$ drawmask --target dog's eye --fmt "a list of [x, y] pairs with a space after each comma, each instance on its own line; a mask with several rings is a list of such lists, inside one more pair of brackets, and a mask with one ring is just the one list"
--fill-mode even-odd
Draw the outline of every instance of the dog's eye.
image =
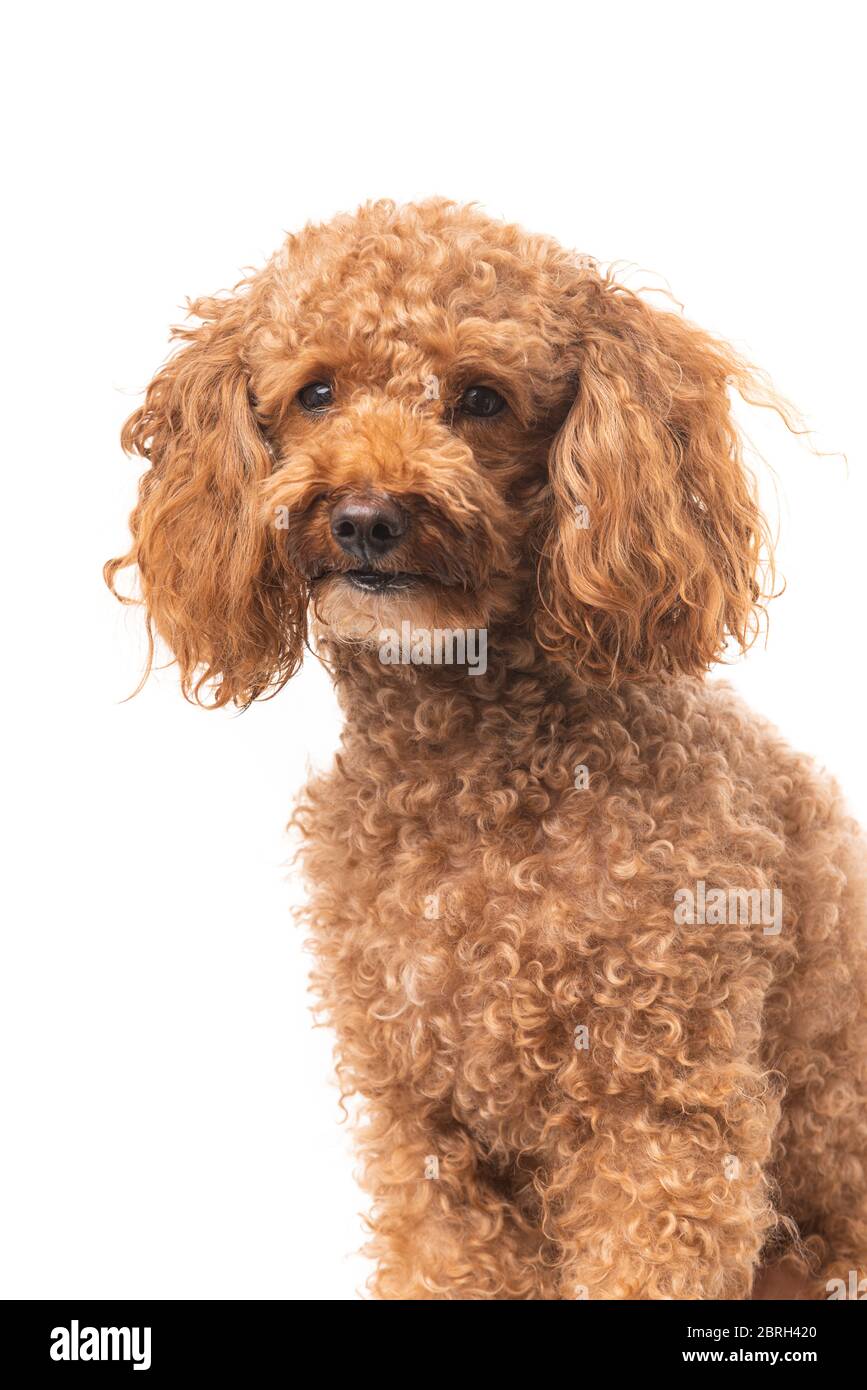
[[308, 384], [299, 391], [297, 398], [302, 407], [306, 410], [311, 412], [320, 411], [328, 407], [333, 402], [333, 390], [329, 383], [321, 381], [315, 381]]
[[502, 396], [492, 388], [484, 386], [471, 386], [464, 392], [460, 402], [460, 409], [464, 414], [476, 417], [487, 418], [495, 415], [504, 409], [506, 403]]

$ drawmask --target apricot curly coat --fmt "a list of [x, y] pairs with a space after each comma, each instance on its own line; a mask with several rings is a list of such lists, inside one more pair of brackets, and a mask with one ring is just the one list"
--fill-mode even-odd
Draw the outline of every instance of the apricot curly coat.
[[[125, 447], [151, 460], [131, 522], [133, 547], [106, 572], [136, 564], [150, 622], [177, 659], [184, 691], [219, 706], [274, 694], [297, 669], [309, 634], [333, 674], [347, 725], [333, 771], [312, 781], [301, 802], [319, 1004], [335, 1029], [342, 1091], [364, 1099], [360, 1131], [378, 1297], [394, 1299], [747, 1298], [774, 1267], [794, 1271], [802, 1291], [825, 1298], [828, 1279], [867, 1273], [867, 964], [861, 844], [833, 783], [705, 673], [731, 639], [746, 647], [770, 590], [767, 536], [730, 412], [729, 390], [787, 413], [760, 376], [730, 349], [673, 313], [661, 311], [553, 242], [440, 199], [405, 208], [382, 202], [288, 238], [280, 254], [228, 296], [196, 300], [191, 325], [123, 431]], [[337, 500], [361, 495], [399, 504], [407, 531], [375, 570], [410, 579], [366, 591], [329, 523]], [[380, 662], [379, 631], [411, 627], [488, 629], [488, 670]], [[754, 923], [678, 926], [674, 894], [702, 880], [711, 887], [782, 891], [783, 930], [771, 935]], [[506, 408], [484, 420], [462, 409], [465, 389], [480, 383], [501, 393]], [[313, 380], [331, 385], [328, 408], [305, 412], [297, 393]]]

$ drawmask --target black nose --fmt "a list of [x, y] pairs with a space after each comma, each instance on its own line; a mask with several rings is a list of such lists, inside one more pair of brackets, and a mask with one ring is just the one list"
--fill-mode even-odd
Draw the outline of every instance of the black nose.
[[408, 529], [404, 514], [393, 499], [384, 494], [353, 495], [344, 496], [334, 507], [331, 517], [331, 534], [345, 552], [363, 561], [370, 561], [386, 554], [398, 544]]

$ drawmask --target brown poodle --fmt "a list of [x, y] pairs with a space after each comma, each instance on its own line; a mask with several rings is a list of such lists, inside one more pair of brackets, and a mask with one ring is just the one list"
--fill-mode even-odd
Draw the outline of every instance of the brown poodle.
[[675, 313], [662, 312], [551, 241], [440, 199], [404, 208], [383, 202], [303, 231], [231, 296], [196, 300], [192, 325], [123, 430], [125, 448], [150, 460], [131, 521], [133, 545], [106, 573], [135, 564], [150, 623], [176, 657], [185, 693], [219, 706], [274, 694], [297, 669], [309, 634], [333, 676], [347, 723], [334, 769], [309, 785], [295, 817], [305, 833], [317, 997], [336, 1032], [341, 1089], [364, 1100], [360, 1131], [378, 1297], [389, 1299], [747, 1299], [763, 1288], [825, 1298], [867, 1276], [867, 958], [861, 841], [834, 784], [706, 673], [729, 638], [748, 646], [769, 590], [767, 536], [730, 412], [729, 389], [791, 417], [746, 361]]

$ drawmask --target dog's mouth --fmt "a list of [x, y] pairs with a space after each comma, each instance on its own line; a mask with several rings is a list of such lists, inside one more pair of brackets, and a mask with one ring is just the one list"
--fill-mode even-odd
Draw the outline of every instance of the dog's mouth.
[[425, 576], [419, 573], [400, 571], [390, 572], [359, 568], [347, 571], [330, 570], [321, 572], [315, 576], [314, 582], [326, 578], [338, 578], [344, 580], [354, 588], [367, 593], [390, 594], [407, 590], [425, 582]]
[[343, 577], [354, 587], [367, 592], [387, 593], [410, 588], [422, 582], [424, 578], [421, 574], [401, 571], [388, 573], [360, 569], [345, 573]]

